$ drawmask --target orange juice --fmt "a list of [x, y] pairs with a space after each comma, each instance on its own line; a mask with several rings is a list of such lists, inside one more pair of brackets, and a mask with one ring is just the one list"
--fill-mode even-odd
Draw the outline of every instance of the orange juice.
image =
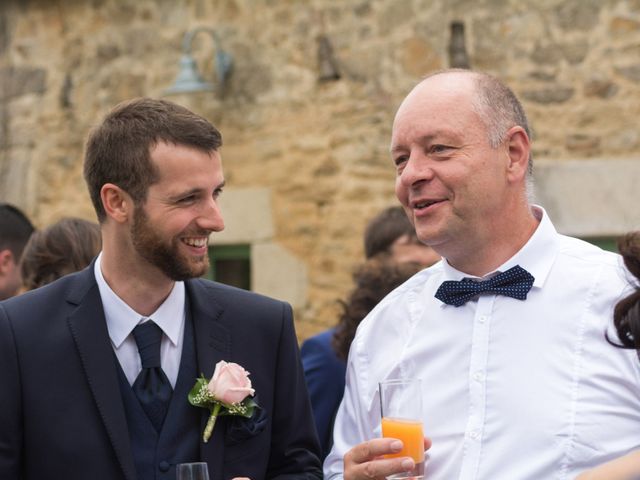
[[386, 456], [392, 458], [408, 456], [412, 458], [416, 464], [420, 463], [424, 461], [424, 444], [423, 425], [421, 421], [409, 420], [383, 417], [381, 423], [383, 437], [400, 439], [403, 443], [403, 447], [402, 451], [396, 454], [390, 454]]

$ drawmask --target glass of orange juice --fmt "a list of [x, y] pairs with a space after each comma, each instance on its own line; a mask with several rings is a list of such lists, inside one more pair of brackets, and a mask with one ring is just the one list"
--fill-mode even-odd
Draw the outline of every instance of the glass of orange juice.
[[389, 458], [410, 456], [415, 462], [415, 468], [410, 472], [405, 472], [386, 477], [390, 479], [424, 479], [424, 439], [422, 418], [422, 391], [420, 379], [388, 379], [379, 383], [379, 389], [382, 421], [381, 419], [382, 433], [383, 437], [400, 439], [403, 443], [403, 448], [399, 453], [387, 455]]

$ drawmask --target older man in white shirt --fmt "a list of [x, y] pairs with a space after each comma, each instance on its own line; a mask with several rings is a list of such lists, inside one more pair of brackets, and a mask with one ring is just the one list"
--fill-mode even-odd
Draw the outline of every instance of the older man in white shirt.
[[399, 442], [381, 438], [378, 381], [399, 377], [422, 378], [425, 434], [434, 442], [428, 453], [425, 477], [434, 480], [512, 480], [571, 479], [581, 471], [640, 446], [640, 373], [635, 353], [612, 347], [605, 339], [615, 302], [620, 299], [627, 285], [619, 257], [581, 241], [557, 234], [544, 210], [528, 203], [530, 164], [529, 126], [521, 105], [509, 89], [493, 77], [476, 72], [445, 71], [424, 79], [402, 103], [394, 120], [391, 151], [397, 169], [396, 194], [414, 224], [419, 238], [443, 256], [443, 261], [413, 277], [379, 304], [362, 324], [351, 347], [345, 395], [336, 419], [333, 450], [325, 462], [325, 478], [349, 480], [379, 478], [411, 470], [414, 462], [407, 458], [385, 458], [381, 455], [399, 451]]

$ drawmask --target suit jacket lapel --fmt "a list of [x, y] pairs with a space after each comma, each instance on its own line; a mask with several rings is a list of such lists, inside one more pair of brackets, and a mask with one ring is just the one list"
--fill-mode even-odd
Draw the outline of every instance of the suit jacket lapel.
[[[199, 372], [204, 374], [207, 378], [211, 378], [216, 364], [221, 360], [229, 360], [231, 356], [231, 331], [221, 323], [221, 319], [224, 308], [215, 298], [207, 286], [197, 280], [185, 282], [188, 299], [192, 315]], [[217, 421], [211, 438], [208, 443], [201, 442], [201, 458], [209, 464], [212, 480], [221, 479], [223, 474], [224, 444], [224, 431], [225, 417], [220, 417]], [[209, 411], [202, 409], [201, 428], [200, 434], [202, 434], [209, 416]]]
[[93, 264], [78, 275], [75, 288], [66, 300], [77, 307], [67, 319], [68, 325], [75, 342], [89, 385], [107, 432], [125, 476], [126, 480], [136, 480], [136, 473], [118, 380], [114, 353], [110, 342], [98, 287], [95, 281]]

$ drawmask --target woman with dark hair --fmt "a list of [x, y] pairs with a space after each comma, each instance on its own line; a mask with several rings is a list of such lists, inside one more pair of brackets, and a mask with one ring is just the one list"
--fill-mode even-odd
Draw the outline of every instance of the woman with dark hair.
[[26, 291], [41, 287], [65, 275], [81, 270], [89, 265], [101, 250], [101, 237], [99, 225], [79, 218], [65, 218], [44, 229], [33, 233], [24, 250], [21, 263], [21, 268], [24, 290]]
[[[614, 309], [614, 323], [621, 343], [620, 347], [640, 350], [640, 284], [637, 284], [634, 292], [619, 302]], [[640, 283], [640, 231], [628, 234], [619, 241], [619, 250], [624, 260], [625, 266]]]
[[346, 362], [349, 353], [349, 349], [355, 335], [358, 326], [367, 315], [385, 296], [423, 268], [423, 266], [414, 262], [399, 263], [395, 261], [388, 255], [382, 254], [365, 263], [353, 273], [354, 288], [346, 301], [340, 300], [342, 311], [332, 339], [332, 345], [338, 357]]
[[[614, 310], [614, 323], [620, 344], [607, 337], [610, 343], [622, 348], [635, 349], [640, 353], [640, 283], [636, 283], [634, 291], [618, 303]], [[575, 480], [635, 480], [640, 478], [640, 450], [638, 450], [587, 471], [578, 476]], [[618, 246], [626, 266], [633, 276], [640, 282], [640, 230], [626, 235], [619, 242]]]

